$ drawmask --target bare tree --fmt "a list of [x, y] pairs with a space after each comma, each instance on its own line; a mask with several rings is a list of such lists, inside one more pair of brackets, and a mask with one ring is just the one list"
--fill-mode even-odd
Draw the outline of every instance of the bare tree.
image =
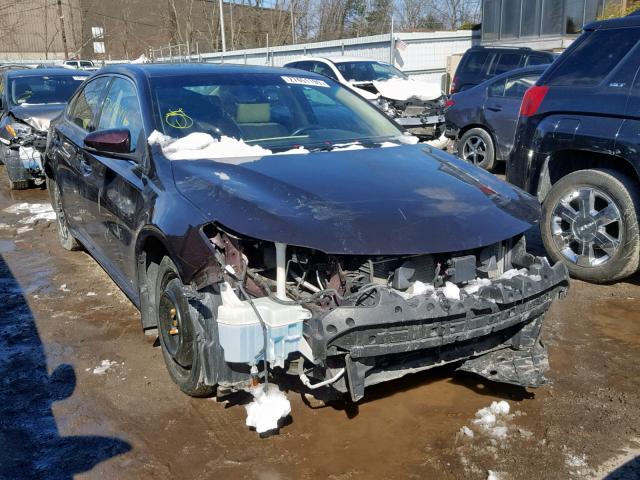
[[453, 30], [465, 23], [471, 22], [475, 23], [479, 21], [480, 17], [480, 10], [481, 4], [480, 0], [425, 0], [427, 7], [434, 15], [445, 27]]

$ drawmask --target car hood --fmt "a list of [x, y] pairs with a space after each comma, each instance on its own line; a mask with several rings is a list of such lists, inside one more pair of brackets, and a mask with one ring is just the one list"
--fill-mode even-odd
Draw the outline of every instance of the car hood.
[[36, 130], [43, 132], [48, 131], [51, 120], [52, 120], [62, 113], [66, 104], [24, 104], [12, 107], [10, 113], [16, 118], [24, 122]]
[[269, 156], [250, 159], [196, 160], [172, 160], [171, 164], [177, 189], [207, 217], [229, 229], [249, 237], [307, 247], [334, 254], [390, 255], [459, 251], [488, 245], [514, 236], [525, 231], [538, 221], [540, 208], [535, 198], [485, 172], [443, 152], [423, 145]]

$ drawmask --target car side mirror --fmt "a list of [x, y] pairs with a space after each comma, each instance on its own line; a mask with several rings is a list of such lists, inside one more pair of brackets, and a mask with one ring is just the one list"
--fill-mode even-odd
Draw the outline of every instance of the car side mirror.
[[88, 134], [85, 138], [84, 141], [85, 146], [100, 153], [111, 154], [127, 154], [131, 153], [131, 135], [129, 129], [108, 129], [93, 132]]

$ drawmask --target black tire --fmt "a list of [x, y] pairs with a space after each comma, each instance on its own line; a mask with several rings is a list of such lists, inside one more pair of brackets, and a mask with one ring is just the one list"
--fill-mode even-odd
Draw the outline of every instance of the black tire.
[[605, 169], [579, 170], [567, 175], [554, 184], [543, 204], [542, 213], [541, 236], [547, 252], [553, 260], [564, 262], [573, 277], [595, 283], [604, 283], [619, 280], [636, 272], [640, 266], [640, 247], [638, 214], [640, 210], [640, 189], [637, 182], [617, 171]]
[[71, 251], [76, 251], [82, 249], [81, 244], [74, 238], [69, 229], [62, 203], [57, 182], [53, 179], [46, 177], [46, 183], [52, 206], [56, 214], [58, 236], [61, 246], [65, 249]]
[[215, 305], [210, 305], [206, 314], [190, 304], [189, 299], [194, 297], [194, 293], [191, 287], [184, 285], [180, 278], [176, 267], [170, 258], [164, 257], [158, 267], [155, 282], [155, 292], [154, 311], [163, 358], [169, 373], [172, 379], [184, 393], [194, 397], [202, 397], [211, 396], [215, 391], [215, 386], [204, 384], [204, 371], [202, 354], [198, 342], [198, 337], [202, 338], [201, 327], [206, 322], [215, 322]]
[[457, 144], [458, 156], [463, 159], [480, 167], [488, 171], [492, 171], [495, 167], [496, 162], [495, 153], [495, 146], [491, 135], [485, 130], [481, 128], [472, 128], [464, 133], [460, 138]]

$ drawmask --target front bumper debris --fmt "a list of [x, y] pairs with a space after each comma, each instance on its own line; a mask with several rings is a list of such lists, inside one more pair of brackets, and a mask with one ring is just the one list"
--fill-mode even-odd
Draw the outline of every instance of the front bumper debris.
[[540, 331], [543, 317], [554, 299], [565, 294], [568, 287], [568, 274], [564, 264], [549, 265], [547, 258], [537, 258], [532, 265], [517, 276], [497, 279], [468, 295], [463, 288], [460, 300], [452, 300], [434, 292], [405, 299], [389, 288], [379, 289], [379, 300], [375, 306], [359, 306], [339, 307], [305, 322], [305, 335], [317, 364], [309, 374], [319, 382], [328, 379], [340, 368], [346, 368], [346, 374], [331, 386], [342, 393], [349, 393], [353, 402], [363, 398], [365, 387], [449, 363], [463, 361], [459, 369], [479, 374], [491, 380], [529, 387], [541, 386], [546, 382], [544, 374], [548, 367], [546, 350], [540, 341]]

